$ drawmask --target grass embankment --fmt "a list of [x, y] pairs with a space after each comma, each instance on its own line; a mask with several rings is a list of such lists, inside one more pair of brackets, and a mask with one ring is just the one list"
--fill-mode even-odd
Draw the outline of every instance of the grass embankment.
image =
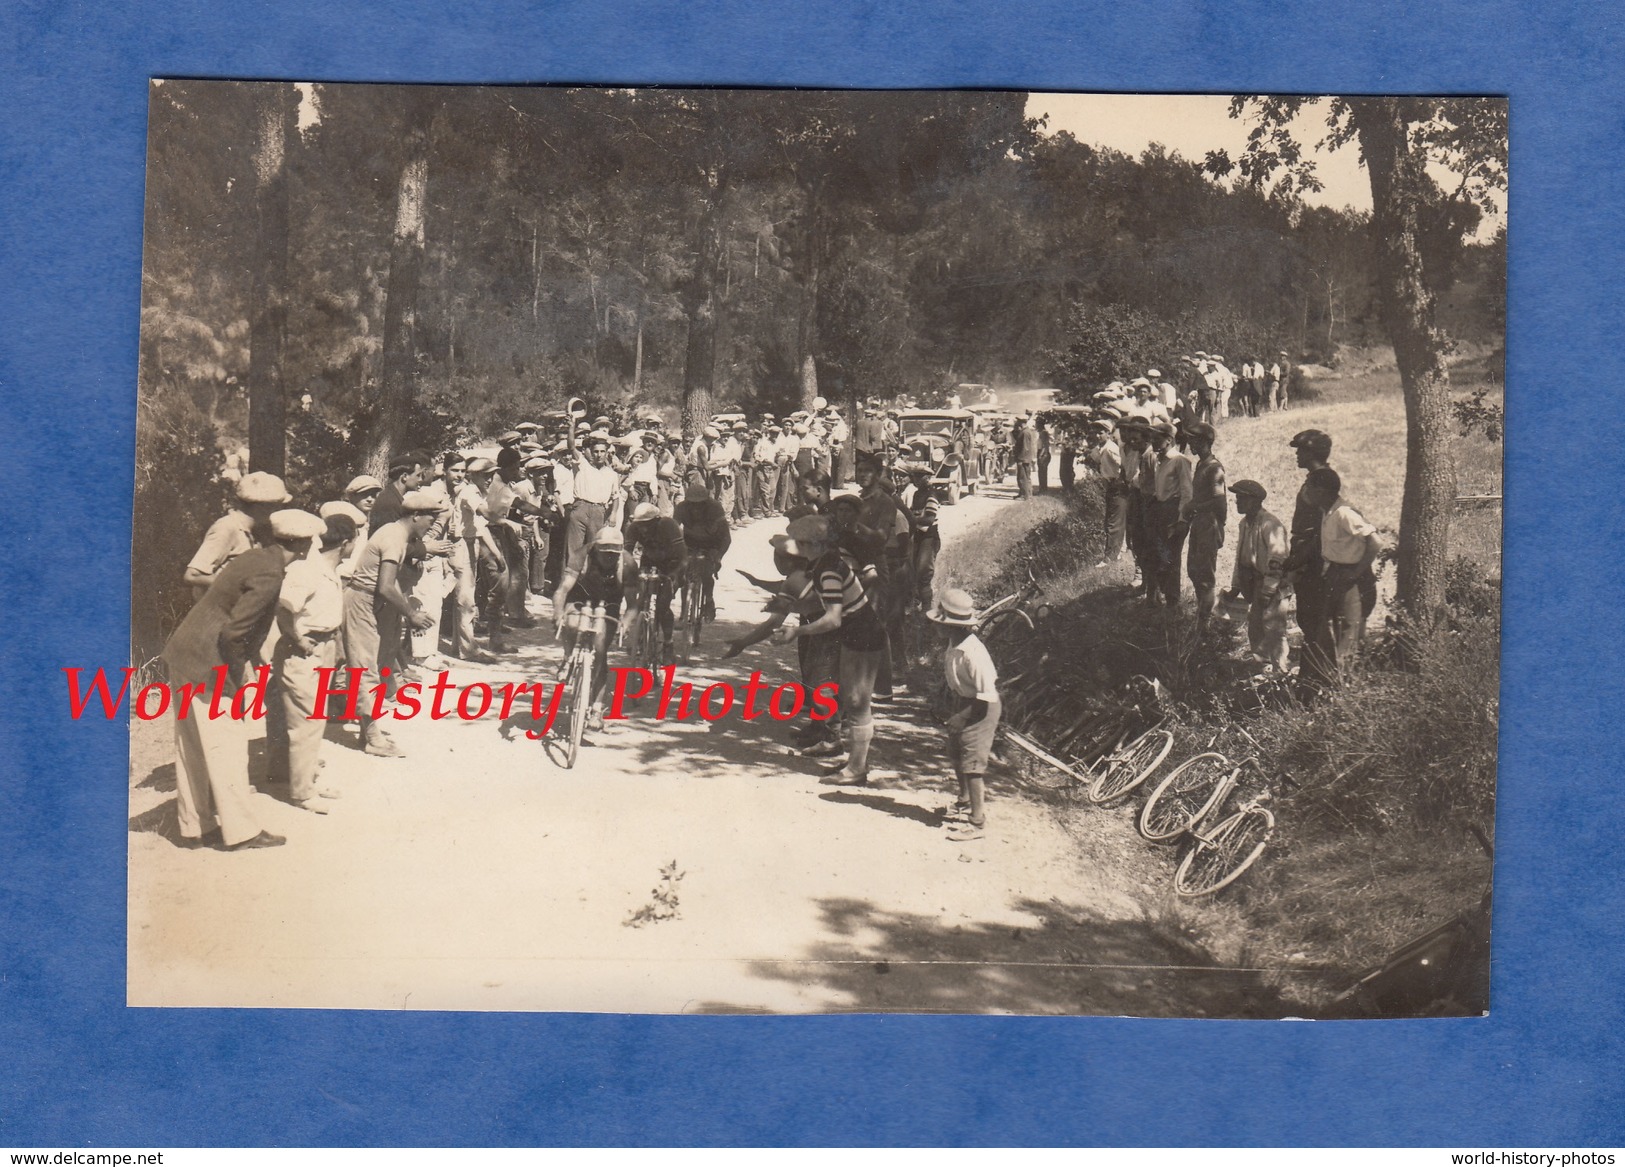
[[[1377, 962], [1405, 940], [1477, 903], [1489, 883], [1490, 865], [1468, 830], [1473, 826], [1492, 836], [1498, 687], [1500, 508], [1457, 513], [1451, 627], [1430, 637], [1405, 671], [1384, 660], [1380, 635], [1365, 675], [1318, 705], [1244, 715], [1225, 699], [1233, 671], [1222, 658], [1244, 641], [1239, 621], [1207, 646], [1194, 641], [1188, 588], [1184, 618], [1172, 622], [1130, 600], [1131, 565], [1092, 566], [1101, 556], [1099, 488], [1085, 485], [1062, 509], [1045, 499], [1035, 526], [1005, 521], [957, 547], [948, 568], [982, 598], [1013, 590], [1033, 564], [1058, 612], [1044, 639], [1060, 683], [1078, 693], [1102, 692], [1137, 672], [1159, 677], [1172, 693], [1181, 723], [1172, 762], [1209, 747], [1237, 759], [1255, 754], [1298, 784], [1276, 799], [1278, 833], [1264, 860], [1238, 884], [1210, 901], [1176, 902], [1167, 887], [1146, 888], [1148, 909], [1195, 933], [1220, 960], [1279, 970], [1281, 988], [1310, 1010], [1351, 973]], [[1217, 447], [1231, 480], [1254, 477], [1271, 491], [1270, 508], [1286, 520], [1301, 476], [1286, 440], [1299, 429], [1319, 428], [1335, 437], [1333, 462], [1347, 483], [1348, 494], [1380, 528], [1397, 529], [1405, 459], [1403, 408], [1396, 375], [1377, 371], [1326, 385], [1321, 395], [1284, 413], [1224, 423]], [[1500, 493], [1500, 448], [1478, 437], [1462, 437], [1455, 446], [1462, 494]], [[1235, 518], [1219, 578], [1227, 583]], [[1392, 569], [1380, 580], [1385, 601], [1392, 588]], [[1383, 628], [1382, 609], [1369, 627]]]

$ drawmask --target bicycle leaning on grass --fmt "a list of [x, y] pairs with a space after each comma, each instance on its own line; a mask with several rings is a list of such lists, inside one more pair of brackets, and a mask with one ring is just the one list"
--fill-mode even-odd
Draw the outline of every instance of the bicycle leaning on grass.
[[1233, 883], [1259, 859], [1274, 833], [1276, 819], [1266, 804], [1271, 798], [1267, 785], [1227, 814], [1222, 813], [1232, 794], [1242, 786], [1242, 772], [1258, 767], [1251, 757], [1237, 764], [1216, 752], [1204, 752], [1184, 761], [1167, 775], [1146, 801], [1139, 816], [1139, 830], [1148, 839], [1165, 843], [1188, 835], [1191, 844], [1179, 862], [1174, 879], [1175, 893], [1188, 898], [1212, 894]]

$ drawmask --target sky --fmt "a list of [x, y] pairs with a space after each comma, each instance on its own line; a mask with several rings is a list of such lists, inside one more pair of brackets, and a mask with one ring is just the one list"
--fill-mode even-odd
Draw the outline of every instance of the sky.
[[[1234, 160], [1242, 153], [1252, 121], [1229, 118], [1230, 95], [1095, 94], [1031, 93], [1027, 107], [1028, 117], [1049, 116], [1044, 133], [1067, 131], [1083, 143], [1108, 147], [1136, 157], [1155, 141], [1193, 161], [1200, 162], [1211, 149], [1226, 149]], [[1326, 189], [1305, 199], [1311, 204], [1370, 211], [1371, 205], [1369, 181], [1353, 144], [1333, 152], [1312, 152], [1317, 174]], [[1311, 147], [1325, 135], [1325, 109], [1311, 106], [1294, 123], [1298, 139]]]

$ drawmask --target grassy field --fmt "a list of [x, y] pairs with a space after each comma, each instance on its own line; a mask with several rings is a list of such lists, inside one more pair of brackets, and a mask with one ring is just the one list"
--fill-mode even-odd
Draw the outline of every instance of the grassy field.
[[[1265, 864], [1213, 902], [1180, 902], [1164, 888], [1147, 888], [1147, 909], [1201, 942], [1221, 960], [1278, 970], [1281, 989], [1312, 1011], [1340, 981], [1424, 930], [1477, 903], [1488, 883], [1490, 864], [1465, 828], [1469, 822], [1492, 835], [1498, 614], [1466, 622], [1418, 670], [1379, 670], [1312, 710], [1292, 710], [1241, 723], [1192, 680], [1189, 614], [1171, 626], [1128, 600], [1131, 566], [1099, 566], [1099, 500], [1082, 490], [1068, 508], [1044, 497], [975, 531], [943, 554], [942, 574], [986, 597], [1011, 589], [1033, 562], [1060, 619], [1048, 632], [1054, 656], [1100, 687], [1119, 683], [1127, 672], [1155, 672], [1186, 706], [1179, 748], [1188, 756], [1215, 735], [1223, 752], [1239, 759], [1255, 749], [1237, 726], [1283, 756], [1301, 787], [1276, 808], [1281, 826]], [[1270, 491], [1269, 507], [1286, 521], [1302, 474], [1287, 441], [1300, 429], [1319, 428], [1334, 436], [1333, 465], [1345, 479], [1347, 494], [1376, 526], [1398, 528], [1405, 460], [1403, 403], [1396, 374], [1378, 371], [1321, 383], [1319, 395], [1283, 413], [1223, 422], [1216, 449], [1231, 481], [1253, 477]], [[1459, 509], [1451, 549], [1493, 582], [1500, 574], [1500, 506]], [[1460, 495], [1500, 495], [1501, 447], [1477, 435], [1456, 440]], [[1472, 391], [1474, 369], [1458, 369], [1454, 395]], [[1234, 539], [1221, 560], [1221, 581], [1227, 581]], [[1393, 585], [1391, 568], [1380, 582], [1385, 600]]]

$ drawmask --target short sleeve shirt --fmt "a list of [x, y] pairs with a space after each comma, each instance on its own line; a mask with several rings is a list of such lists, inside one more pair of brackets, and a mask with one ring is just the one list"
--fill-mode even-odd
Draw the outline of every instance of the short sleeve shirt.
[[948, 649], [944, 659], [946, 681], [950, 688], [961, 697], [988, 702], [999, 702], [996, 667], [985, 645], [973, 634]]
[[411, 536], [404, 522], [396, 521], [379, 528], [368, 540], [357, 564], [349, 579], [350, 585], [364, 591], [375, 592], [377, 588], [382, 564], [390, 561], [398, 565], [407, 557]]
[[291, 563], [284, 574], [278, 602], [279, 608], [294, 617], [294, 630], [303, 635], [321, 635], [335, 632], [342, 625], [343, 611], [342, 586], [335, 566], [319, 555]]
[[233, 509], [210, 526], [198, 550], [189, 563], [188, 568], [212, 577], [231, 560], [259, 545], [253, 534], [253, 519], [244, 511]]
[[1321, 528], [1321, 554], [1328, 563], [1351, 564], [1359, 562], [1366, 550], [1366, 538], [1375, 533], [1375, 528], [1351, 506], [1340, 498], [1326, 513]]

